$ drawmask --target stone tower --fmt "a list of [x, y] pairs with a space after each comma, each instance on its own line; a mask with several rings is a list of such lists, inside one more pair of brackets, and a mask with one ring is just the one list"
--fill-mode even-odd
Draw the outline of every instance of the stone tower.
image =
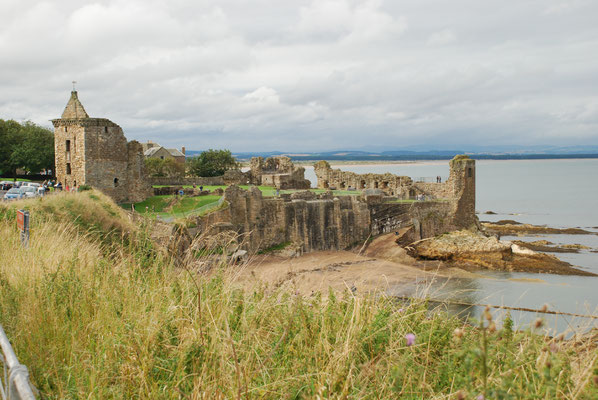
[[465, 155], [456, 155], [450, 162], [450, 177], [447, 183], [452, 189], [452, 197], [454, 204], [454, 215], [455, 225], [460, 228], [469, 228], [477, 223], [477, 218], [475, 213], [476, 201], [476, 165], [474, 160]]
[[77, 91], [72, 91], [71, 96], [60, 119], [52, 120], [55, 130], [55, 167], [57, 179], [63, 186], [76, 187], [82, 185], [89, 185], [100, 190], [110, 196], [117, 202], [139, 202], [152, 195], [151, 187], [145, 178], [144, 158], [141, 144], [136, 141], [127, 142], [120, 126], [105, 118], [90, 118], [78, 98]]

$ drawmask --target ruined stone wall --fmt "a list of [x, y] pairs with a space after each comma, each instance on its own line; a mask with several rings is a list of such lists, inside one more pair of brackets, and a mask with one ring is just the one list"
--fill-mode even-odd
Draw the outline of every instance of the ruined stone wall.
[[384, 174], [359, 174], [338, 169], [332, 169], [327, 161], [319, 161], [314, 166], [314, 170], [318, 180], [317, 184], [318, 188], [325, 189], [332, 188], [340, 190], [346, 190], [350, 188], [359, 190], [368, 189], [382, 189], [386, 194], [405, 198], [409, 198], [409, 188], [412, 184], [412, 178], [405, 176], [399, 176], [388, 173]]
[[453, 209], [450, 202], [442, 201], [426, 201], [424, 202], [402, 203], [380, 203], [370, 205], [371, 217], [371, 227], [372, 235], [376, 236], [380, 234], [399, 231], [400, 229], [413, 226], [413, 230], [410, 234], [409, 240], [413, 241], [449, 232], [460, 228], [455, 223], [453, 216]]
[[98, 126], [85, 126], [85, 141], [86, 157], [85, 174], [86, 178], [84, 184], [90, 185], [106, 193], [116, 201], [121, 202], [127, 199], [128, 191], [127, 183], [128, 179], [127, 167], [128, 159], [127, 142], [121, 128], [117, 125], [107, 120], [102, 121], [98, 120]]
[[475, 213], [476, 197], [476, 174], [475, 161], [466, 156], [457, 156], [450, 161], [450, 169], [451, 173], [448, 183], [453, 191], [452, 200], [454, 224], [459, 228], [468, 228], [478, 223]]
[[295, 167], [290, 158], [283, 156], [278, 157], [270, 157], [265, 160], [261, 157], [253, 157], [250, 162], [250, 170], [246, 173], [250, 183], [254, 185], [272, 186], [281, 189], [309, 189], [312, 183], [304, 178], [305, 169], [302, 167]]
[[[363, 242], [367, 237], [409, 228], [404, 237], [407, 243], [459, 229], [474, 227], [477, 223], [475, 212], [475, 161], [461, 155], [450, 162], [451, 174], [447, 182], [436, 184], [427, 184], [419, 188], [440, 199], [430, 201], [396, 202], [396, 198], [389, 198], [382, 189], [368, 189], [363, 191], [361, 196], [334, 196], [332, 191], [319, 195], [309, 191], [283, 195], [279, 198], [263, 198], [260, 189], [252, 186], [247, 192], [233, 185], [224, 192], [228, 207], [198, 219], [197, 224], [202, 231], [213, 229], [217, 231], [230, 230], [247, 236], [246, 246], [252, 250], [265, 249], [284, 242], [292, 242], [305, 252], [317, 250], [344, 249]], [[405, 187], [411, 191], [417, 183]]]
[[366, 204], [353, 196], [338, 198], [321, 198], [309, 200], [295, 198], [279, 199], [263, 198], [258, 188], [253, 187], [246, 191], [232, 185], [225, 192], [225, 197], [228, 207], [200, 219], [199, 223], [204, 230], [214, 226], [220, 231], [223, 226], [247, 237], [246, 242], [247, 247], [253, 250], [262, 250], [286, 242], [294, 243], [304, 252], [319, 250], [344, 249], [363, 241], [369, 236], [370, 214]]
[[143, 153], [142, 145], [136, 141], [131, 141], [127, 143], [127, 188], [128, 192], [125, 200], [132, 202], [140, 202], [153, 195], [153, 189], [145, 177], [147, 176], [145, 165], [145, 159]]

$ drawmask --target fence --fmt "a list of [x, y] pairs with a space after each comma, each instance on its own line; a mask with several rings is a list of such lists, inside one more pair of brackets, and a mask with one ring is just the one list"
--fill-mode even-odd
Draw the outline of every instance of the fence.
[[[417, 177], [413, 179], [416, 182], [433, 183], [437, 183], [437, 176], [433, 177]], [[441, 180], [441, 182], [444, 182], [449, 179], [445, 176], [440, 176]]]
[[25, 366], [20, 364], [4, 331], [0, 324], [0, 363], [3, 367], [3, 372], [0, 378], [0, 394], [3, 400], [35, 400], [34, 389], [30, 383], [28, 371]]

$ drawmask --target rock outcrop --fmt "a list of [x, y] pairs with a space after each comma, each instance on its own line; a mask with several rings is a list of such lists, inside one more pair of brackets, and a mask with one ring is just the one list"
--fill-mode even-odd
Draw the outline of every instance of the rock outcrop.
[[494, 270], [546, 273], [569, 275], [595, 276], [597, 275], [574, 267], [570, 264], [551, 255], [535, 252], [508, 241], [501, 241], [494, 236], [487, 237], [480, 233], [463, 230], [454, 232], [436, 237], [421, 240], [406, 247], [408, 254], [415, 258], [447, 261], [460, 267], [484, 268]]

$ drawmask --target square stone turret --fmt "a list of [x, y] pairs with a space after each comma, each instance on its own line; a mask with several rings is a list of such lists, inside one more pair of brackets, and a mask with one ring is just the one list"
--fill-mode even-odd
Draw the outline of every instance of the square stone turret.
[[127, 142], [121, 127], [106, 118], [90, 118], [78, 98], [77, 91], [72, 91], [71, 96], [65, 108], [61, 118], [52, 120], [55, 130], [55, 167], [57, 179], [65, 189], [85, 185], [89, 185], [102, 191], [113, 198], [117, 202], [139, 202], [152, 195], [152, 189], [146, 179], [142, 146], [136, 141]]

